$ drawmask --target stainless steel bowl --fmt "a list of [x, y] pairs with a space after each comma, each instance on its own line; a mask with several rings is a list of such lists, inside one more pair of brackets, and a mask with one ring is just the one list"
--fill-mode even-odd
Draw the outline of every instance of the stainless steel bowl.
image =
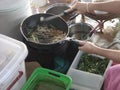
[[80, 22], [81, 23], [76, 23], [69, 26], [69, 36], [80, 40], [84, 40], [87, 39], [88, 35], [87, 34], [91, 31], [93, 27], [89, 24]]

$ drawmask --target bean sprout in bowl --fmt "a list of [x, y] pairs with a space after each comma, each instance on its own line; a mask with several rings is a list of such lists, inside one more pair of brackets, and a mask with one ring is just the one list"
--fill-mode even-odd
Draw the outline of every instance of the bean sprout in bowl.
[[36, 30], [33, 31], [35, 32], [29, 33], [29, 35], [28, 40], [35, 43], [47, 43], [45, 44], [55, 43], [60, 41], [64, 39], [66, 35], [66, 33], [58, 29], [51, 25], [48, 26], [48, 25], [39, 26], [39, 24], [36, 29]]

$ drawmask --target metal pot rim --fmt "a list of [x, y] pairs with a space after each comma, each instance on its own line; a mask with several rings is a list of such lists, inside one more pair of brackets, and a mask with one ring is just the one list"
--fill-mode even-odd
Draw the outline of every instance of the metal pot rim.
[[43, 12], [46, 13], [47, 13], [47, 11], [55, 7], [60, 6], [65, 6], [69, 8], [70, 8], [70, 5], [63, 3], [56, 3], [51, 5]]
[[[23, 20], [20, 25], [20, 30], [22, 35], [27, 42], [36, 44], [41, 45], [51, 45], [64, 42], [69, 33], [69, 27], [65, 37], [61, 40], [57, 41], [59, 42], [49, 43], [36, 43], [29, 40], [28, 39], [24, 33], [22, 29], [22, 26], [25, 21], [30, 18], [36, 15], [44, 15], [45, 14], [53, 16], [55, 14], [43, 13], [38, 13], [40, 14], [35, 14], [28, 17]], [[68, 27], [67, 22], [66, 24], [65, 20], [60, 17], [59, 18], [64, 22], [65, 22], [67, 27]]]

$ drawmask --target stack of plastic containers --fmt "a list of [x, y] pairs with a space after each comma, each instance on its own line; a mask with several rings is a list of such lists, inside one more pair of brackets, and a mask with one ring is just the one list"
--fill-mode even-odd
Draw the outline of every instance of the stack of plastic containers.
[[24, 44], [21, 42], [17, 40], [11, 38], [4, 35], [0, 34], [0, 45], [1, 43], [0, 48], [0, 90], [21, 90], [21, 88], [25, 82], [26, 80], [25, 64], [25, 59], [28, 53], [28, 51], [25, 45], [26, 44]]

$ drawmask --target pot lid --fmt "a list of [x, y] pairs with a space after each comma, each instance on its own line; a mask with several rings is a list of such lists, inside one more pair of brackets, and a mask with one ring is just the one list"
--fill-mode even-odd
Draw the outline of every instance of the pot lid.
[[0, 0], [0, 12], [4, 12], [11, 11], [21, 8], [27, 4], [29, 0]]

